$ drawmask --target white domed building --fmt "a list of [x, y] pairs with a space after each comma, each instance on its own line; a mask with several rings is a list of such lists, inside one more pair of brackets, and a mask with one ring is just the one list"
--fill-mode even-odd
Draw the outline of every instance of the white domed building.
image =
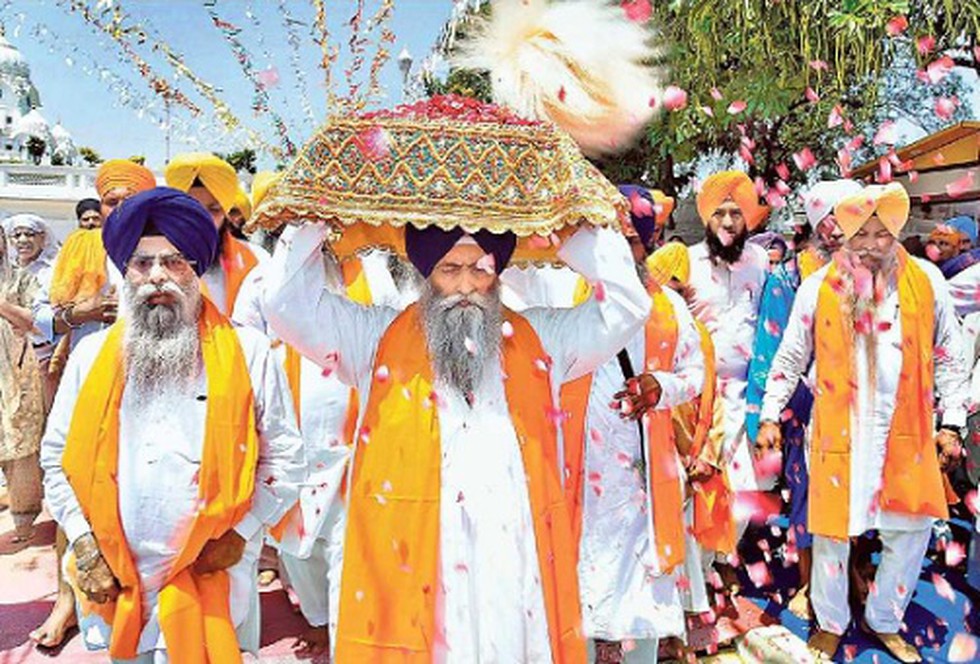
[[50, 163], [54, 155], [56, 163], [71, 163], [76, 153], [71, 137], [59, 123], [53, 130], [39, 110], [42, 106], [40, 96], [30, 77], [30, 68], [20, 51], [6, 39], [2, 25], [0, 25], [0, 162], [19, 162]]

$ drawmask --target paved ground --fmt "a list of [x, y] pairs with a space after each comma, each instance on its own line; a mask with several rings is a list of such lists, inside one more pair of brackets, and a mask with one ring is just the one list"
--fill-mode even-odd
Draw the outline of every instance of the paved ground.
[[[10, 545], [11, 521], [7, 510], [0, 513], [0, 664], [48, 663], [54, 660], [74, 663], [107, 662], [105, 654], [85, 652], [76, 632], [59, 652], [47, 653], [35, 649], [28, 640], [28, 633], [46, 617], [53, 603], [56, 588], [55, 559], [53, 549], [54, 525], [46, 514], [39, 522], [37, 534], [30, 547], [18, 550]], [[980, 617], [967, 598], [967, 591], [960, 572], [944, 569], [941, 562], [926, 561], [907, 620], [910, 635], [920, 646], [927, 662], [980, 662], [980, 640], [972, 635], [980, 625]], [[794, 662], [805, 661], [799, 650], [806, 635], [806, 624], [772, 601], [772, 595], [792, 580], [777, 561], [771, 565], [773, 584], [762, 588], [750, 588], [738, 621], [720, 623], [717, 629], [727, 638], [738, 635], [727, 649], [699, 661], [706, 662]], [[277, 583], [262, 591], [262, 645], [259, 661], [273, 663], [302, 661], [293, 655], [291, 645], [305, 624], [292, 607], [286, 594]], [[862, 636], [848, 635], [843, 644], [839, 661], [882, 664], [895, 661]], [[942, 572], [948, 583], [933, 584], [934, 572]]]

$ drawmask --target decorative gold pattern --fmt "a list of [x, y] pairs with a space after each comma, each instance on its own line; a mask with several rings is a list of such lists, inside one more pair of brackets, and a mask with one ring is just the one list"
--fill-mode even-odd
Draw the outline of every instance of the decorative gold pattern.
[[515, 260], [540, 262], [552, 260], [555, 246], [581, 222], [602, 226], [617, 225], [627, 216], [628, 204], [615, 187], [582, 155], [570, 137], [550, 124], [518, 120], [495, 107], [451, 97], [438, 97], [414, 106], [355, 117], [332, 117], [303, 148], [280, 181], [272, 186], [250, 221], [249, 227], [275, 228], [284, 223], [323, 221], [333, 226], [333, 249], [342, 260], [367, 246], [385, 246], [404, 254], [403, 225], [410, 223], [420, 228], [432, 225], [447, 229], [459, 226], [468, 231], [514, 232], [520, 239]]

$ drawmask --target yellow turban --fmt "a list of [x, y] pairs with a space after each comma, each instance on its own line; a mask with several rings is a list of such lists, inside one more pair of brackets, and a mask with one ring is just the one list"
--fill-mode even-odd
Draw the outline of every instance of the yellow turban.
[[157, 185], [155, 176], [149, 169], [137, 163], [127, 159], [114, 159], [102, 163], [97, 171], [95, 181], [95, 187], [100, 198], [104, 198], [108, 192], [118, 188], [126, 188], [130, 195], [155, 188]]
[[238, 210], [246, 221], [251, 217], [252, 211], [252, 205], [248, 194], [240, 187], [235, 197], [235, 201], [233, 208]]
[[164, 175], [168, 185], [181, 191], [188, 192], [195, 180], [200, 180], [226, 213], [236, 206], [236, 197], [240, 188], [236, 172], [230, 164], [211, 153], [200, 152], [198, 153], [185, 153], [176, 156], [165, 168]]
[[761, 204], [753, 182], [746, 174], [740, 171], [725, 171], [714, 174], [705, 180], [696, 198], [696, 204], [699, 216], [706, 225], [714, 213], [729, 197], [739, 206], [746, 221], [747, 228], [751, 231], [760, 226], [770, 212], [768, 206]]
[[260, 204], [264, 199], [270, 187], [281, 179], [282, 173], [270, 171], [258, 171], [253, 178], [251, 190], [252, 196], [252, 203], [253, 209], [257, 209]]
[[834, 209], [834, 215], [847, 240], [857, 233], [873, 215], [877, 216], [892, 235], [897, 238], [909, 218], [910, 200], [907, 192], [901, 184], [895, 182], [885, 185], [869, 185], [860, 192], [839, 201]]
[[652, 279], [664, 287], [673, 277], [684, 284], [688, 284], [690, 273], [690, 266], [688, 248], [679, 242], [669, 242], [649, 256], [645, 262]]

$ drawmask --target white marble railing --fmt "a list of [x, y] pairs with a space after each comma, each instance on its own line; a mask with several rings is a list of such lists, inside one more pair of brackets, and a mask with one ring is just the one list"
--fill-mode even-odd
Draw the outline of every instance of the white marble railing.
[[34, 200], [69, 200], [76, 201], [82, 198], [95, 195], [94, 182], [96, 169], [89, 167], [65, 166], [37, 166], [30, 164], [0, 163], [0, 198], [10, 198]]

